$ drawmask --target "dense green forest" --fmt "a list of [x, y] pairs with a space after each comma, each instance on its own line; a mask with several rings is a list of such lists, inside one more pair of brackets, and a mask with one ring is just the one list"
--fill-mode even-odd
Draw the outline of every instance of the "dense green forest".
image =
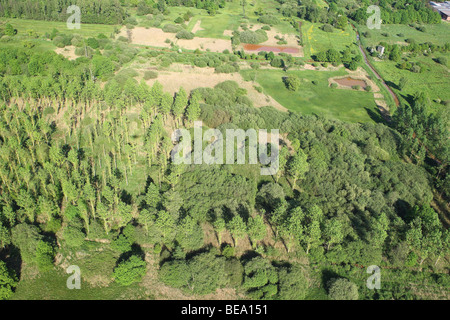
[[74, 12], [68, 13], [67, 10], [71, 5], [75, 5], [79, 7], [81, 12], [81, 23], [87, 23], [112, 24], [120, 24], [125, 17], [125, 13], [118, 0], [90, 0], [86, 1], [82, 0], [73, 1], [65, 0], [52, 0], [43, 2], [38, 0], [26, 1], [2, 0], [0, 3], [0, 16], [7, 18], [18, 18], [55, 21], [66, 21]]
[[337, 0], [327, 1], [330, 7], [326, 8], [318, 5], [316, 1], [307, 0], [301, 2], [293, 0], [277, 0], [281, 5], [279, 10], [282, 15], [288, 17], [297, 16], [308, 21], [315, 22], [319, 22], [340, 25], [348, 17], [359, 23], [365, 23], [371, 14], [367, 13], [367, 8], [372, 5], [380, 6], [381, 18], [384, 24], [398, 24], [421, 23], [434, 24], [440, 22], [441, 18], [439, 13], [433, 11], [425, 0], [403, 1], [376, 0], [374, 1], [367, 0], [361, 1], [345, 1]]
[[399, 24], [420, 23], [433, 24], [440, 23], [441, 18], [438, 12], [433, 11], [429, 5], [428, 1], [421, 0], [407, 1], [391, 1], [383, 0], [381, 1], [362, 1], [362, 7], [350, 14], [350, 17], [359, 23], [367, 20], [367, 17], [371, 14], [367, 14], [367, 7], [370, 5], [378, 5], [381, 10], [381, 18], [383, 23], [392, 24]]
[[[111, 247], [127, 257], [122, 264], [139, 264], [136, 246], [148, 244], [163, 248], [170, 254], [161, 267], [162, 282], [197, 293], [206, 293], [226, 284], [240, 286], [256, 297], [288, 297], [295, 292], [284, 292], [283, 281], [289, 281], [289, 272], [302, 273], [300, 267], [274, 267], [266, 260], [271, 250], [261, 242], [268, 236], [267, 225], [289, 254], [310, 257], [311, 261], [352, 265], [391, 264], [423, 267], [425, 263], [434, 266], [448, 251], [449, 232], [442, 227], [437, 214], [431, 207], [433, 177], [418, 165], [405, 163], [400, 159], [412, 152], [410, 144], [401, 134], [381, 124], [351, 124], [298, 114], [287, 114], [268, 108], [259, 109], [235, 103], [243, 93], [234, 82], [225, 82], [212, 89], [197, 89], [189, 95], [182, 89], [173, 97], [166, 94], [157, 82], [152, 88], [129, 79], [122, 85], [112, 78], [102, 90], [95, 79], [113, 63], [100, 56], [71, 62], [54, 53], [39, 54], [27, 49], [2, 49], [2, 97], [5, 102], [1, 110], [1, 245], [7, 248], [12, 244], [19, 248], [24, 262], [37, 264], [40, 270], [49, 269], [58, 246], [76, 248], [89, 239], [112, 239]], [[178, 118], [187, 124], [199, 117], [207, 125], [223, 130], [230, 128], [281, 128], [292, 144], [283, 148], [279, 174], [273, 179], [263, 181], [252, 164], [238, 174], [231, 166], [183, 166], [170, 164], [169, 153], [173, 146], [168, 133]], [[204, 232], [201, 227], [207, 224], [212, 226], [220, 244], [222, 232], [229, 231], [236, 247], [241, 239], [248, 237], [257, 256], [241, 262], [233, 258], [232, 248], [191, 255], [204, 247]], [[255, 279], [254, 269], [267, 268], [267, 280]], [[189, 274], [203, 272], [206, 264], [211, 274], [202, 273], [206, 280]], [[301, 276], [292, 286], [306, 286]], [[219, 270], [233, 270], [228, 278]], [[117, 281], [131, 281], [122, 279], [118, 270]], [[204, 283], [194, 286], [191, 280]]]
[[[0, 299], [13, 298], [21, 275], [20, 263], [45, 274], [69, 264], [87, 265], [82, 277], [95, 278], [99, 271], [121, 287], [142, 282], [149, 266], [148, 251], [157, 260], [157, 280], [184, 293], [200, 296], [214, 293], [219, 288], [234, 288], [242, 297], [257, 299], [407, 299], [448, 298], [450, 241], [445, 205], [450, 197], [448, 120], [428, 112], [429, 98], [420, 92], [400, 105], [391, 122], [350, 123], [315, 115], [279, 111], [270, 106], [255, 108], [244, 89], [235, 81], [224, 81], [211, 88], [198, 88], [188, 92], [181, 87], [173, 96], [156, 80], [151, 87], [122, 68], [135, 58], [156, 59], [162, 67], [175, 62], [214, 68], [216, 73], [238, 71], [238, 61], [247, 59], [244, 52], [229, 53], [191, 52], [187, 54], [135, 47], [122, 40], [117, 41], [102, 34], [94, 37], [71, 36], [55, 31], [46, 38], [58, 47], [73, 44], [81, 57], [70, 60], [52, 51], [38, 51], [29, 45], [0, 47], [0, 256], [0, 263]], [[195, 119], [203, 122], [203, 129], [216, 128], [225, 135], [227, 129], [280, 129], [281, 138], [279, 170], [274, 176], [260, 176], [260, 164], [229, 165], [181, 165], [172, 163], [170, 153], [174, 147], [171, 134], [178, 126], [192, 130]], [[64, 22], [66, 1], [48, 1], [48, 8], [37, 1], [0, 1], [0, 16]], [[127, 14], [116, 2], [77, 1], [85, 14], [81, 21], [109, 24], [121, 23]], [[281, 11], [284, 16], [294, 15], [308, 20], [346, 27], [348, 19], [332, 1], [326, 15], [315, 18], [315, 8], [282, 1]], [[378, 264], [383, 270], [383, 290], [371, 290], [366, 287], [366, 267]], [[317, 53], [317, 61], [359, 63], [361, 59], [345, 52], [330, 51]], [[419, 14], [404, 23], [417, 21], [433, 23], [429, 10], [415, 0]], [[182, 5], [206, 9], [200, 1], [167, 1], [168, 6]], [[288, 55], [260, 57], [294, 65], [297, 61]], [[164, 9], [162, 3], [136, 2], [128, 5]], [[14, 39], [16, 33], [6, 26], [1, 32]], [[397, 12], [409, 12], [401, 3], [395, 2]], [[388, 53], [399, 50], [386, 45]], [[382, 8], [390, 8], [391, 3], [385, 2]], [[448, 51], [447, 45], [438, 50]]]

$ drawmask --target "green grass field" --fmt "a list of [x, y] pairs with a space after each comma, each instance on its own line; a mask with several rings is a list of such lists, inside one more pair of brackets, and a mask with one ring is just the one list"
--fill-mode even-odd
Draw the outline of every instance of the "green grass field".
[[112, 25], [90, 24], [81, 24], [81, 29], [68, 29], [66, 22], [42, 21], [34, 20], [14, 19], [10, 19], [0, 18], [0, 23], [9, 23], [18, 30], [18, 35], [26, 35], [29, 30], [35, 31], [40, 37], [46, 33], [51, 33], [53, 29], [57, 29], [59, 32], [67, 34], [77, 34], [88, 37], [96, 36], [100, 33], [102, 33], [109, 37], [111, 33], [113, 33], [116, 26]]
[[[241, 23], [253, 24], [258, 23], [258, 19], [259, 15], [256, 14], [257, 10], [263, 10], [266, 14], [277, 13], [277, 3], [272, 0], [258, 0], [247, 4], [245, 7], [245, 17], [244, 19], [242, 7], [239, 1], [226, 2], [225, 8], [220, 8], [215, 15], [209, 15], [206, 10], [182, 7], [169, 7], [169, 13], [165, 15], [165, 19], [162, 23], [160, 27], [166, 24], [173, 24], [176, 18], [182, 16], [189, 10], [194, 15], [191, 20], [187, 23], [187, 30], [191, 31], [197, 22], [201, 20], [200, 30], [195, 33], [197, 37], [224, 39], [230, 39], [230, 36], [224, 35], [224, 30], [238, 30]], [[296, 33], [296, 30], [292, 27], [288, 21], [280, 20], [280, 23], [273, 27], [281, 33]], [[144, 17], [136, 15], [140, 25], [146, 26]], [[136, 14], [135, 10], [129, 10], [134, 14]]]
[[[376, 45], [383, 41], [392, 44], [398, 43], [405, 44], [405, 39], [412, 38], [418, 43], [431, 42], [438, 45], [442, 45], [450, 41], [450, 23], [442, 23], [435, 25], [425, 25], [426, 32], [421, 32], [414, 28], [407, 25], [384, 25], [382, 24], [380, 29], [374, 29], [370, 30], [364, 25], [357, 25], [361, 33], [368, 31], [371, 35], [368, 39], [362, 35], [365, 45], [370, 46]], [[382, 34], [387, 33], [387, 37]]]
[[[396, 67], [397, 63], [389, 60], [382, 60], [370, 58], [373, 65], [402, 101], [407, 97], [421, 91], [427, 93], [431, 101], [432, 111], [438, 111], [445, 107], [435, 101], [438, 99], [444, 101], [450, 100], [450, 93], [448, 89], [450, 86], [450, 68], [437, 63], [433, 59], [443, 56], [450, 60], [450, 53], [435, 52], [427, 56], [420, 55], [409, 58], [407, 53], [402, 56], [410, 62], [417, 62], [422, 64], [423, 68], [421, 73], [414, 73], [408, 70], [402, 70]], [[361, 35], [361, 39], [364, 46], [373, 46], [378, 44], [382, 41], [392, 44], [406, 44], [405, 39], [412, 38], [418, 43], [431, 42], [439, 45], [443, 45], [449, 41], [450, 24], [446, 23], [442, 23], [437, 25], [425, 25], [426, 32], [419, 31], [409, 26], [403, 25], [382, 25], [380, 30], [374, 29], [369, 31], [370, 35], [369, 39]], [[403, 90], [399, 90], [397, 86], [401, 77], [407, 78], [407, 83]], [[361, 33], [368, 30], [366, 26], [357, 26]], [[384, 33], [388, 33], [387, 37], [381, 34]]]
[[[389, 60], [371, 62], [385, 80], [397, 94], [401, 100], [408, 95], [413, 95], [417, 92], [421, 91], [427, 93], [432, 101], [432, 110], [438, 110], [445, 107], [433, 101], [439, 99], [445, 101], [450, 100], [450, 77], [449, 68], [437, 63], [431, 57], [420, 56], [409, 59], [409, 61], [422, 63], [423, 69], [422, 73], [414, 73], [408, 70], [402, 70], [396, 67], [397, 63]], [[407, 84], [401, 91], [396, 87], [402, 77], [407, 78]], [[439, 53], [435, 57], [443, 56], [447, 57], [447, 60], [450, 60], [450, 53], [445, 54]]]
[[[0, 18], [0, 24], [10, 23], [18, 32], [11, 41], [4, 41], [2, 38], [1, 47], [23, 47], [24, 42], [30, 42], [34, 44], [33, 50], [42, 52], [44, 51], [53, 50], [56, 48], [52, 42], [42, 37], [47, 33], [50, 34], [55, 29], [62, 33], [69, 34], [77, 34], [86, 37], [95, 37], [102, 33], [109, 37], [114, 31], [115, 26], [109, 25], [86, 24], [82, 24], [80, 29], [74, 29], [72, 30], [67, 28], [67, 24], [62, 22], [44, 21], [17, 19], [10, 19]], [[30, 37], [28, 31], [33, 31], [37, 34], [38, 38]]]
[[[374, 121], [369, 113], [378, 115], [379, 113], [373, 98], [373, 93], [346, 89], [333, 89], [328, 86], [328, 79], [331, 77], [342, 76], [347, 74], [344, 69], [333, 72], [304, 70], [306, 71], [289, 71], [285, 74], [282, 70], [258, 70], [256, 80], [263, 88], [265, 93], [270, 95], [281, 104], [290, 110], [304, 114], [315, 114], [330, 118], [353, 122], [369, 122]], [[295, 92], [288, 91], [281, 78], [289, 74], [293, 74], [298, 76], [302, 82], [299, 90]], [[255, 71], [245, 70], [240, 72], [245, 79], [250, 79], [250, 74]], [[317, 85], [313, 84], [312, 81], [317, 81]]]
[[62, 269], [57, 269], [42, 274], [32, 279], [22, 279], [17, 286], [16, 291], [13, 297], [14, 300], [96, 300], [139, 299], [152, 299], [152, 297], [145, 294], [145, 288], [137, 284], [126, 287], [120, 286], [114, 283], [111, 284], [106, 287], [93, 287], [81, 280], [81, 289], [68, 289], [66, 283], [67, 280], [70, 275], [65, 273]]
[[309, 59], [313, 55], [319, 53], [317, 52], [325, 51], [331, 48], [341, 51], [348, 47], [357, 50], [356, 41], [356, 32], [348, 25], [345, 31], [335, 28], [332, 33], [326, 32], [320, 29], [323, 24], [304, 21], [302, 23], [302, 31], [304, 47], [304, 52], [305, 58]]

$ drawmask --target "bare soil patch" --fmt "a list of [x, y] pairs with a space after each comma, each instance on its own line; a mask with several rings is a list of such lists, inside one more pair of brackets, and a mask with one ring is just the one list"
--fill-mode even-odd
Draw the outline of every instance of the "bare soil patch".
[[375, 100], [375, 104], [376, 103], [378, 107], [381, 107], [386, 110], [389, 110], [389, 106], [388, 108], [386, 101], [385, 103], [385, 100]]
[[158, 78], [145, 81], [151, 86], [157, 79], [163, 86], [165, 91], [172, 93], [178, 92], [179, 88], [182, 87], [188, 92], [196, 88], [203, 87], [213, 87], [219, 83], [229, 80], [236, 81], [239, 85], [241, 87], [247, 90], [247, 96], [253, 103], [255, 107], [270, 106], [283, 111], [288, 110], [270, 96], [263, 93], [259, 93], [254, 87], [255, 83], [244, 81], [242, 77], [239, 73], [226, 74], [214, 72], [214, 68], [200, 68], [193, 66], [178, 64], [173, 64], [168, 71], [159, 71]]
[[350, 77], [346, 77], [344, 78], [334, 79], [335, 82], [342, 86], [348, 87], [359, 86], [364, 89], [367, 85], [365, 81], [360, 79], [355, 79]]
[[201, 20], [198, 20], [194, 26], [191, 32], [195, 34], [198, 31], [204, 30], [204, 29], [200, 27], [201, 24]]
[[[166, 33], [158, 28], [151, 28], [137, 27], [129, 31], [131, 32], [131, 43], [141, 45], [170, 48], [170, 43], [165, 42], [168, 39], [183, 49], [192, 50], [200, 49], [203, 50], [209, 50], [213, 52], [222, 52], [227, 49], [231, 52], [231, 41], [222, 39], [206, 38], [199, 38], [197, 37], [191, 40], [182, 39], [178, 39], [175, 37], [176, 33]], [[123, 28], [118, 36], [123, 36], [127, 37], [127, 29]], [[199, 25], [200, 20], [199, 20], [193, 30]], [[201, 30], [200, 28], [195, 31]]]
[[[268, 40], [257, 45], [264, 47], [264, 51], [272, 51], [275, 53], [280, 52], [284, 52], [289, 53], [293, 56], [298, 57], [304, 57], [303, 47], [299, 46], [297, 37], [293, 34], [286, 34], [279, 32], [273, 28], [267, 32]], [[249, 30], [255, 31], [259, 29], [264, 25], [261, 24], [255, 24], [249, 27]], [[284, 38], [288, 43], [284, 45], [277, 45], [279, 40], [274, 37], [279, 36], [280, 38]], [[251, 52], [259, 50], [247, 46], [247, 49], [244, 45], [244, 50], [251, 53]], [[296, 49], [297, 52], [292, 52], [291, 48], [292, 49]], [[243, 31], [241, 27], [238, 31]]]
[[[358, 69], [354, 71], [348, 71], [349, 74], [346, 76], [337, 77], [329, 79], [329, 84], [333, 83], [337, 83], [339, 88], [344, 89], [348, 89], [352, 87], [350, 86], [356, 85], [360, 85], [362, 89], [366, 86], [370, 86], [371, 87], [371, 91], [376, 93], [380, 91], [379, 87], [375, 84], [375, 82], [370, 79], [369, 79], [368, 75], [366, 71], [360, 67], [358, 67]], [[347, 83], [343, 83], [342, 80], [347, 78], [351, 78], [351, 80], [356, 82], [354, 84], [350, 84], [349, 80]], [[357, 83], [358, 81], [364, 81], [365, 85], [361, 83]]]
[[374, 93], [374, 98], [379, 99], [380, 99], [384, 98], [382, 94], [380, 93]]
[[201, 38], [197, 37], [191, 40], [179, 39], [176, 43], [177, 45], [185, 49], [192, 50], [200, 49], [203, 50], [208, 50], [212, 52], [222, 52], [225, 50], [232, 51], [231, 41], [229, 40], [209, 38]]
[[[156, 28], [152, 28], [136, 27], [131, 30], [131, 42], [134, 44], [151, 46], [160, 47], [170, 47], [170, 43], [166, 43], [166, 38], [173, 42], [177, 40], [174, 33], [165, 33], [160, 29]], [[119, 34], [119, 36], [127, 37], [127, 29], [123, 28]]]
[[66, 58], [70, 60], [74, 60], [78, 58], [78, 57], [75, 53], [75, 51], [76, 47], [71, 45], [72, 46], [67, 46], [63, 48], [59, 48], [55, 49], [55, 53], [63, 55]]
[[230, 36], [230, 38], [233, 34], [233, 30], [224, 30], [224, 31], [223, 35], [226, 36]]

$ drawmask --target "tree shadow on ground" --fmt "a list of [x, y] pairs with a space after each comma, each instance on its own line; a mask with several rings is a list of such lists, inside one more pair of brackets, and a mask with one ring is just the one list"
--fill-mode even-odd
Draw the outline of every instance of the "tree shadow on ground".
[[12, 245], [9, 245], [8, 247], [2, 250], [0, 250], [0, 260], [5, 262], [7, 267], [9, 270], [13, 270], [18, 279], [22, 278], [21, 277], [22, 259], [20, 254], [20, 250], [16, 247]]

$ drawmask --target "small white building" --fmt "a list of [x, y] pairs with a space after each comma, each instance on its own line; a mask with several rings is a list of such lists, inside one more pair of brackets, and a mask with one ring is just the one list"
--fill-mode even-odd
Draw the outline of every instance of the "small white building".
[[376, 49], [377, 52], [379, 52], [379, 54], [381, 57], [384, 53], [385, 47], [381, 46], [377, 46]]

